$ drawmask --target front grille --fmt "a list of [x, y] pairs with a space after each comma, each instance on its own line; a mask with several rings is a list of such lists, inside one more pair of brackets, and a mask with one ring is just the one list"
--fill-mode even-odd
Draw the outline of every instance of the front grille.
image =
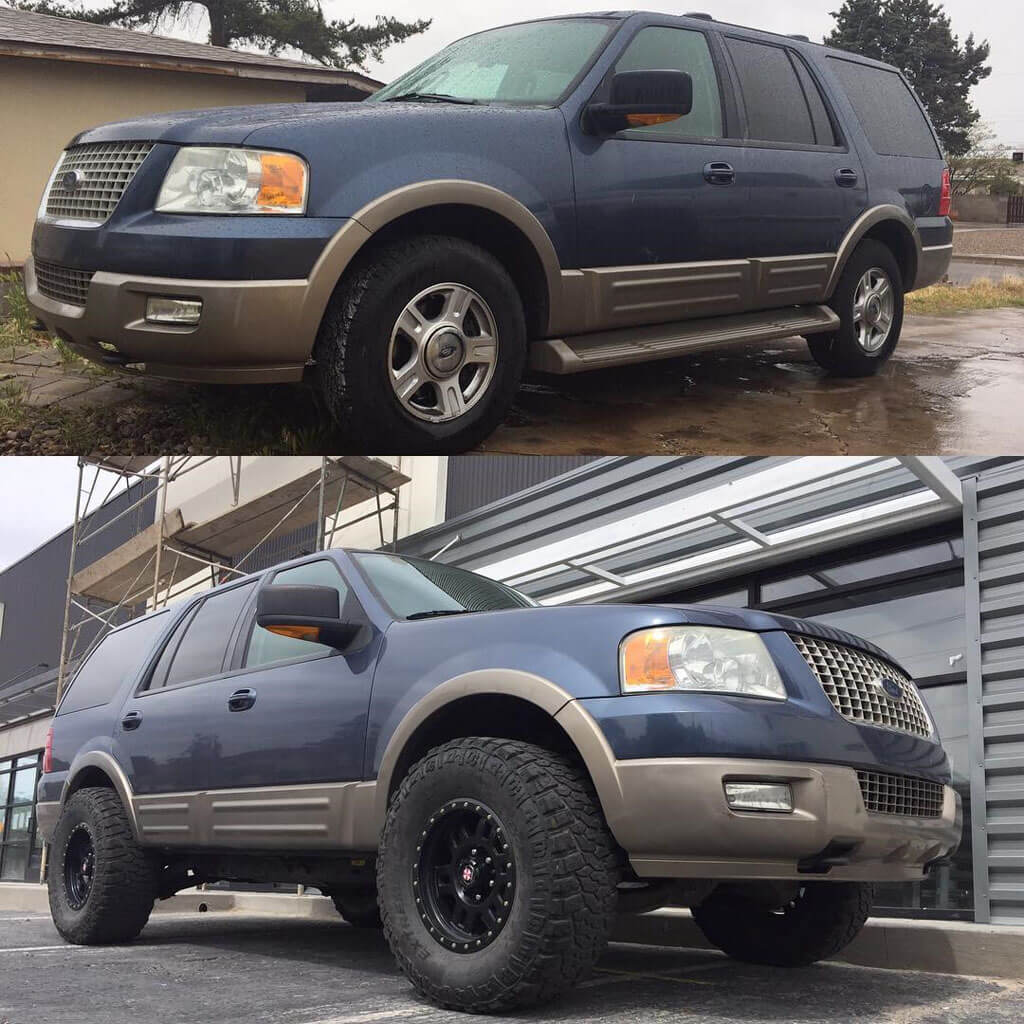
[[[124, 191], [153, 147], [151, 142], [112, 142], [87, 144], [73, 147], [66, 150], [51, 183], [47, 197], [45, 211], [48, 217], [65, 220], [75, 220], [99, 223], [106, 221], [116, 207]], [[78, 171], [79, 182], [70, 188], [65, 182], [67, 174]]]
[[92, 276], [92, 272], [77, 270], [41, 260], [35, 260], [34, 267], [38, 289], [44, 295], [54, 300], [82, 307], [86, 305], [89, 286]]
[[874, 771], [857, 770], [857, 775], [865, 807], [867, 812], [929, 818], [941, 817], [944, 797], [942, 784], [927, 780]]
[[[891, 664], [855, 648], [801, 634], [789, 634], [836, 710], [847, 719], [928, 738], [932, 733], [928, 716], [916, 686], [905, 674]], [[876, 682], [886, 678], [895, 681], [902, 690], [902, 697], [893, 700]]]

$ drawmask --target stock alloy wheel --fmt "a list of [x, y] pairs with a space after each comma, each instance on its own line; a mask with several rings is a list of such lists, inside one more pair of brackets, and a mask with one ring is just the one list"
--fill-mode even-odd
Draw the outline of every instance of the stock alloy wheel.
[[878, 267], [873, 267], [865, 272], [858, 283], [854, 296], [853, 321], [858, 344], [868, 353], [875, 353], [885, 344], [892, 327], [894, 312], [894, 296], [892, 284], [886, 272]]

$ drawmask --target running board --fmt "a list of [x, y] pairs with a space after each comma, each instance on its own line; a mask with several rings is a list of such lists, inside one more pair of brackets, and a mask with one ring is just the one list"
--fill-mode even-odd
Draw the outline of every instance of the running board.
[[530, 347], [530, 364], [533, 369], [554, 374], [570, 374], [590, 370], [674, 357], [733, 343], [776, 340], [796, 335], [805, 335], [830, 331], [838, 328], [839, 318], [827, 306], [806, 306], [633, 328], [613, 330], [534, 342]]

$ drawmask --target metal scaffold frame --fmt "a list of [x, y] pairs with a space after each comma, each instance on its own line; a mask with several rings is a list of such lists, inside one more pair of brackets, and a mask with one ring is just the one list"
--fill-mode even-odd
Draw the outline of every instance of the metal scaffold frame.
[[[78, 458], [78, 483], [73, 521], [56, 700], [59, 705], [73, 666], [85, 658], [111, 629], [142, 611], [149, 612], [196, 588], [198, 572], [209, 568], [212, 585], [254, 570], [250, 560], [268, 542], [314, 523], [314, 551], [330, 548], [338, 531], [376, 517], [381, 548], [396, 548], [398, 537], [399, 488], [410, 479], [388, 463], [370, 457], [322, 456], [318, 471], [306, 472], [275, 489], [242, 501], [243, 456], [184, 456], [86, 457]], [[179, 509], [168, 510], [169, 485], [215, 459], [225, 459], [232, 498], [229, 511], [203, 524], [186, 523]], [[82, 547], [151, 502], [157, 510], [153, 523], [124, 544], [83, 568], [80, 564]], [[95, 514], [117, 495], [141, 484], [142, 493], [115, 514], [94, 525]], [[344, 509], [372, 499], [375, 508], [341, 522]], [[296, 541], [293, 551], [280, 552], [277, 562], [308, 552], [308, 542]], [[393, 511], [390, 539], [385, 536], [385, 515]], [[86, 642], [82, 636], [85, 625], [100, 625]], [[100, 486], [105, 473], [114, 475], [109, 487]]]

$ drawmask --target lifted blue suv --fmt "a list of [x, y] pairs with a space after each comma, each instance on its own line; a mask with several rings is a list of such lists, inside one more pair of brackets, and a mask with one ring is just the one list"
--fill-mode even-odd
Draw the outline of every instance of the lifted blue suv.
[[893, 67], [801, 40], [718, 23], [705, 16], [611, 13], [528, 22], [487, 31], [456, 42], [361, 104], [303, 104], [161, 114], [87, 130], [71, 141], [45, 190], [26, 273], [30, 301], [45, 325], [82, 355], [120, 368], [188, 381], [269, 382], [314, 378], [353, 446], [370, 438], [394, 451], [453, 451], [479, 443], [505, 416], [526, 366], [558, 374], [673, 356], [726, 343], [805, 335], [815, 360], [838, 375], [870, 375], [890, 356], [900, 336], [904, 293], [941, 279], [952, 253], [948, 178], [934, 131], [906, 80]]
[[48, 884], [54, 922], [68, 941], [85, 944], [130, 941], [144, 927], [156, 899], [215, 880], [301, 882], [327, 893], [350, 924], [383, 927], [399, 965], [420, 992], [444, 1006], [487, 1013], [548, 999], [586, 976], [605, 946], [616, 912], [637, 913], [670, 902], [689, 906], [708, 939], [736, 959], [792, 967], [833, 955], [854, 937], [869, 913], [872, 881], [918, 881], [959, 843], [961, 811], [935, 727], [912, 680], [887, 654], [862, 639], [814, 622], [725, 607], [596, 605], [544, 608], [501, 584], [449, 566], [379, 552], [331, 551], [233, 582], [109, 632], [83, 664], [57, 709], [37, 795], [39, 827], [50, 845]]

